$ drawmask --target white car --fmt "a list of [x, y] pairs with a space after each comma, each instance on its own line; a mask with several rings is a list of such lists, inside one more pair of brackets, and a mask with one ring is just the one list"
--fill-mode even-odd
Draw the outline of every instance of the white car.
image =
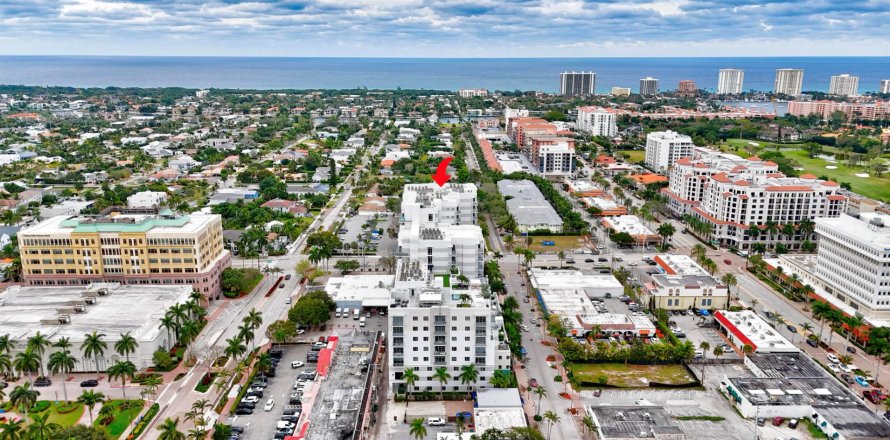
[[853, 371], [853, 369], [849, 366], [845, 364], [838, 364], [839, 369], [845, 373], [852, 373]]
[[831, 353], [830, 352], [827, 356], [827, 359], [831, 362], [835, 364], [841, 363], [840, 362], [839, 358], [835, 355]]
[[529, 330], [528, 326], [527, 326], [524, 324], [522, 324], [521, 327], [522, 330], [526, 332], [530, 331]]
[[840, 368], [835, 364], [829, 364], [827, 367], [828, 369], [837, 374], [841, 372]]
[[267, 412], [271, 411], [273, 409], [274, 405], [274, 399], [270, 399], [272, 398], [268, 399], [264, 406], [264, 410]]
[[427, 420], [428, 425], [431, 426], [444, 426], [446, 423], [445, 419], [438, 417], [429, 417]]
[[304, 362], [298, 361], [294, 361], [291, 363], [291, 367], [295, 369], [298, 368], [302, 367], [305, 365]]
[[255, 396], [246, 396], [240, 401], [243, 403], [258, 403], [259, 399], [259, 397]]

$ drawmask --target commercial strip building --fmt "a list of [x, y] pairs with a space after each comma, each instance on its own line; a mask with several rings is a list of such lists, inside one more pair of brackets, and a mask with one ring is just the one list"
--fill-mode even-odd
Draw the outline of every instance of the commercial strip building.
[[356, 274], [358, 275], [345, 275], [341, 277], [332, 277], [328, 279], [324, 291], [335, 301], [337, 308], [360, 309], [374, 309], [387, 308], [391, 302], [391, 290], [394, 284], [395, 275]]
[[600, 136], [612, 138], [618, 135], [617, 121], [617, 113], [614, 109], [594, 106], [587, 106], [583, 107], [579, 107], [576, 122], [576, 129], [587, 133], [593, 136]]
[[566, 96], [580, 96], [595, 95], [596, 72], [573, 72], [562, 72], [560, 75], [560, 94]]
[[[4, 334], [8, 333], [11, 339], [18, 342], [17, 349], [24, 350], [27, 340], [38, 332], [53, 342], [66, 337], [71, 343], [70, 351], [75, 360], [74, 372], [96, 371], [96, 359], [85, 357], [80, 348], [86, 336], [94, 332], [105, 335], [104, 340], [109, 348], [98, 360], [98, 369], [103, 372], [121, 357], [111, 349], [122, 334], [129, 333], [138, 343], [137, 350], [128, 357], [139, 370], [154, 365], [152, 355], [158, 348], [171, 346], [170, 334], [160, 326], [160, 320], [171, 306], [186, 303], [193, 289], [191, 285], [124, 285], [117, 283], [93, 283], [85, 286], [9, 286], [0, 295], [0, 326]], [[43, 360], [45, 366], [53, 350], [48, 348]]]
[[646, 225], [635, 215], [622, 215], [620, 216], [608, 217], [601, 220], [602, 225], [608, 230], [612, 230], [616, 233], [626, 233], [633, 237], [636, 245], [642, 246], [655, 245], [661, 242], [661, 237]]
[[575, 197], [596, 197], [605, 194], [605, 191], [601, 188], [597, 186], [590, 180], [574, 179], [565, 178], [563, 182], [565, 190]]
[[596, 430], [598, 439], [607, 440], [629, 440], [646, 439], [669, 440], [682, 440], [687, 438], [686, 434], [677, 426], [673, 424], [673, 418], [660, 406], [647, 405], [643, 406], [618, 406], [604, 405], [587, 406], [587, 413], [593, 420]]
[[691, 137], [668, 130], [661, 132], [654, 132], [647, 134], [645, 152], [645, 164], [652, 169], [658, 172], [664, 172], [674, 165], [679, 159], [692, 156], [695, 146], [692, 141]]
[[743, 310], [736, 312], [725, 310], [718, 310], [714, 315], [719, 330], [726, 336], [728, 340], [741, 350], [744, 345], [751, 346], [754, 353], [799, 353], [799, 349], [786, 339], [772, 326], [751, 310]]
[[753, 227], [760, 229], [769, 221], [781, 225], [787, 224], [798, 225], [802, 221], [825, 217], [837, 217], [846, 211], [847, 198], [839, 192], [840, 188], [836, 182], [821, 180], [807, 173], [799, 177], [787, 177], [778, 171], [778, 164], [755, 157], [744, 159], [737, 156], [703, 148], [696, 148], [694, 157], [679, 159], [670, 172], [669, 186], [661, 190], [668, 198], [670, 208], [676, 216], [690, 214], [710, 224], [713, 229], [710, 237], [722, 245], [748, 250], [753, 243], [762, 242], [771, 245], [782, 243], [791, 250], [798, 249], [802, 241], [812, 236], [798, 229], [794, 235], [762, 232], [755, 235], [748, 231]]
[[451, 273], [456, 269], [468, 278], [475, 279], [482, 277], [483, 269], [484, 239], [477, 223], [477, 203], [476, 186], [470, 183], [464, 184], [447, 184], [441, 187], [434, 183], [406, 185], [403, 193], [398, 241], [398, 256], [406, 258], [410, 261], [420, 263], [429, 271], [436, 273]]
[[716, 309], [726, 309], [729, 305], [729, 295], [728, 288], [712, 276], [686, 255], [661, 254], [655, 256], [654, 260], [661, 273], [652, 275], [649, 281], [643, 284], [641, 294], [641, 302], [648, 305], [649, 310], [663, 309], [667, 310]]
[[542, 229], [547, 229], [558, 232], [562, 230], [563, 222], [561, 218], [532, 181], [528, 180], [505, 180], [498, 181], [497, 185], [500, 193], [505, 197], [508, 210], [515, 220], [520, 231], [527, 232]]
[[476, 433], [483, 433], [492, 428], [503, 432], [515, 427], [527, 427], [527, 420], [518, 388], [495, 388], [479, 390], [476, 395], [473, 418]]
[[849, 96], [858, 95], [858, 90], [859, 76], [852, 76], [848, 74], [842, 74], [840, 75], [832, 76], [830, 81], [829, 94], [834, 95]]
[[743, 92], [744, 76], [744, 70], [738, 69], [720, 69], [719, 73], [718, 82], [717, 93], [721, 95], [729, 94], [730, 95], [739, 94]]
[[655, 325], [646, 317], [612, 313], [599, 313], [590, 299], [595, 298], [617, 297], [623, 290], [621, 284], [610, 274], [585, 274], [577, 270], [554, 270], [534, 268], [529, 270], [529, 277], [531, 286], [547, 313], [558, 316], [567, 330], [567, 335], [579, 338], [587, 337], [594, 328], [599, 328], [602, 333], [611, 335], [648, 337], [655, 334]]
[[31, 285], [86, 285], [96, 282], [117, 282], [123, 284], [190, 284], [209, 299], [219, 299], [221, 292], [220, 275], [230, 264], [231, 254], [223, 248], [222, 222], [220, 216], [200, 214], [176, 215], [167, 211], [156, 214], [130, 214], [118, 212], [97, 216], [59, 216], [48, 219], [18, 232], [24, 282]]
[[873, 103], [852, 103], [822, 100], [815, 101], [789, 101], [787, 113], [796, 116], [801, 116], [818, 115], [827, 121], [834, 112], [842, 112], [848, 120], [858, 119], [865, 120], [886, 120], [890, 119], [890, 101], [880, 101]]
[[586, 208], [595, 208], [596, 212], [596, 216], [606, 217], [613, 216], [619, 216], [626, 215], [628, 212], [627, 208], [617, 203], [610, 196], [602, 196], [598, 197], [584, 197], [579, 200]]
[[777, 69], [774, 87], [774, 93], [792, 96], [799, 96], [802, 92], [803, 77], [804, 71], [801, 69], [786, 69]]
[[[496, 295], [484, 293], [481, 280], [471, 280], [468, 286], [458, 286], [446, 276], [436, 276], [417, 263], [399, 259], [388, 317], [390, 342], [388, 349], [390, 387], [395, 392], [403, 394], [406, 390], [404, 371], [410, 368], [420, 377], [412, 391], [468, 391], [468, 386], [460, 382], [461, 367], [472, 364], [479, 373], [478, 382], [469, 385], [469, 390], [491, 388], [489, 380], [496, 370], [509, 370], [511, 366], [511, 354], [505, 338], [504, 325]], [[443, 385], [433, 375], [438, 367], [446, 367], [452, 378]]]
[[731, 403], [743, 417], [771, 419], [775, 417], [807, 419], [829, 438], [841, 440], [873, 439], [890, 437], [890, 426], [876, 414], [864, 405], [858, 396], [803, 353], [787, 351], [788, 352], [755, 353], [744, 357], [745, 364], [756, 377], [725, 377], [721, 391], [726, 393]]

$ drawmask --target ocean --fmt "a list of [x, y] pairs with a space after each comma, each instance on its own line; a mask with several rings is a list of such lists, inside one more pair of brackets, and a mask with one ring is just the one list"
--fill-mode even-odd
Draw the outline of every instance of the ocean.
[[524, 59], [356, 58], [159, 57], [77, 56], [0, 56], [0, 84], [13, 85], [95, 87], [164, 87], [258, 89], [342, 89], [362, 87], [384, 89], [436, 89], [485, 88], [490, 90], [558, 92], [561, 71], [593, 71], [597, 73], [596, 91], [607, 94], [613, 86], [629, 87], [637, 92], [640, 78], [650, 76], [659, 79], [661, 90], [676, 89], [679, 80], [692, 79], [702, 89], [715, 90], [719, 68], [745, 69], [744, 90], [772, 91], [776, 68], [804, 68], [804, 91], [827, 91], [831, 75], [846, 73], [860, 76], [859, 92], [877, 91], [880, 79], [890, 79], [890, 57], [666, 58], [546, 58]]

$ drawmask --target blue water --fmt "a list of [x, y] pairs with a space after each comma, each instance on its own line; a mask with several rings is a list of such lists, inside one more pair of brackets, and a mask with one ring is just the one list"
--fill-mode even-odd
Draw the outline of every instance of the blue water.
[[492, 90], [535, 90], [549, 92], [558, 91], [560, 71], [597, 71], [596, 90], [607, 93], [613, 86], [629, 87], [637, 92], [640, 78], [648, 76], [659, 78], [661, 90], [675, 89], [679, 80], [692, 78], [700, 88], [715, 89], [720, 67], [745, 69], [745, 90], [772, 90], [776, 68], [804, 68], [804, 90], [827, 90], [831, 75], [846, 73], [860, 76], [860, 92], [878, 90], [879, 80], [890, 78], [890, 57], [793, 57], [771, 58], [618, 58], [468, 59], [366, 58], [248, 58], [226, 57], [120, 57], [98, 56], [0, 56], [0, 83], [47, 86], [104, 87], [111, 86], [158, 87], [162, 86], [269, 89], [337, 89], [361, 87], [391, 89], [400, 87], [434, 89], [486, 88]]

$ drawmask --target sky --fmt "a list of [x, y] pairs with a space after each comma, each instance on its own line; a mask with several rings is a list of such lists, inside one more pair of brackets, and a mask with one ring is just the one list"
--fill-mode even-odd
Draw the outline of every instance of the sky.
[[183, 0], [0, 0], [0, 55], [321, 56], [352, 57], [600, 57], [651, 56], [749, 56], [890, 55], [890, 0], [810, 0], [806, 1], [692, 0], [283, 0], [232, 1]]

